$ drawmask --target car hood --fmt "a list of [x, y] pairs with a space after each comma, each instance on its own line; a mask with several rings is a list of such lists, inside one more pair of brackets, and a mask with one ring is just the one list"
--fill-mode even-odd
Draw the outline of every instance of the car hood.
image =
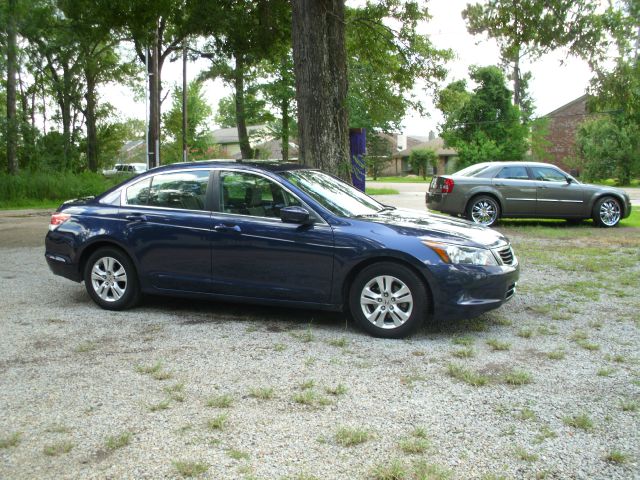
[[509, 243], [508, 239], [504, 235], [497, 231], [487, 227], [475, 224], [469, 221], [452, 217], [406, 209], [396, 209], [365, 216], [363, 219], [385, 225], [400, 234], [426, 238], [446, 243], [492, 248]]

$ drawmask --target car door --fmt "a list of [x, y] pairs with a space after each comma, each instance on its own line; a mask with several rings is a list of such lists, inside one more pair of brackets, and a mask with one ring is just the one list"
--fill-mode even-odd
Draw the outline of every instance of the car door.
[[536, 182], [530, 178], [527, 168], [523, 165], [504, 166], [496, 175], [492, 181], [493, 186], [499, 191], [503, 199], [503, 215], [507, 216], [512, 215], [535, 215], [536, 205], [537, 187]]
[[222, 169], [217, 172], [214, 181], [218, 188], [215, 203], [216, 210], [213, 215], [212, 254], [212, 292], [219, 294], [268, 299], [292, 300], [304, 302], [329, 303], [332, 284], [334, 243], [332, 228], [318, 215], [314, 223], [307, 225], [283, 223], [280, 218], [280, 209], [286, 206], [299, 205], [309, 208], [278, 182], [261, 173], [230, 169]]
[[210, 170], [195, 169], [161, 173], [135, 183], [124, 191], [119, 216], [126, 222], [125, 235], [130, 248], [136, 258], [141, 280], [156, 288], [193, 292], [209, 292], [211, 281], [211, 201], [207, 194]]
[[537, 187], [536, 208], [536, 215], [544, 217], [578, 217], [584, 214], [585, 209], [584, 196], [584, 192], [580, 185], [574, 182], [568, 182], [566, 174], [554, 167], [540, 166], [530, 166], [532, 175], [536, 182]]

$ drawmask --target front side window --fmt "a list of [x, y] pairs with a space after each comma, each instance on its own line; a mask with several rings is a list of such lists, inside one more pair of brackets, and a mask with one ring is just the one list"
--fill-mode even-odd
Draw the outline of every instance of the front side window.
[[272, 218], [280, 218], [280, 209], [289, 206], [301, 206], [301, 202], [295, 197], [276, 183], [262, 176], [247, 172], [231, 171], [222, 171], [220, 175], [220, 210], [225, 213]]
[[135, 183], [126, 189], [126, 203], [129, 205], [147, 205], [149, 198], [150, 183], [151, 179], [147, 178], [143, 180]]
[[330, 211], [338, 216], [353, 217], [370, 215], [382, 210], [386, 207], [358, 190], [332, 176], [322, 172], [313, 170], [292, 170], [281, 173], [281, 175]]
[[496, 176], [496, 178], [506, 179], [529, 180], [529, 175], [528, 177], [527, 169], [523, 166], [509, 166], [503, 168]]
[[206, 193], [209, 177], [209, 171], [205, 170], [198, 171], [182, 171], [155, 175], [152, 179], [149, 195], [148, 205], [158, 207], [193, 210], [205, 210], [205, 205]]
[[543, 181], [562, 182], [566, 182], [566, 177], [562, 173], [555, 169], [547, 167], [531, 167], [533, 172], [534, 178], [537, 180]]

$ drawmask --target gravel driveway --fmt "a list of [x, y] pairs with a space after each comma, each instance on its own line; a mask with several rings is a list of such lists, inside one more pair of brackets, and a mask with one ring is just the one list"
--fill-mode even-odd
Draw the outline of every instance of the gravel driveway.
[[520, 289], [514, 300], [493, 313], [467, 322], [428, 326], [406, 341], [374, 339], [353, 328], [342, 315], [228, 304], [149, 298], [137, 309], [122, 313], [102, 311], [93, 304], [82, 286], [51, 275], [46, 266], [40, 244], [46, 229], [46, 218], [9, 221], [35, 223], [23, 228], [23, 242], [16, 241], [15, 229], [0, 227], [0, 287], [2, 306], [0, 325], [0, 478], [171, 478], [191, 475], [219, 479], [551, 478], [616, 479], [640, 477], [640, 374], [639, 341], [640, 233], [638, 229], [548, 228], [526, 226], [507, 230], [523, 265]]

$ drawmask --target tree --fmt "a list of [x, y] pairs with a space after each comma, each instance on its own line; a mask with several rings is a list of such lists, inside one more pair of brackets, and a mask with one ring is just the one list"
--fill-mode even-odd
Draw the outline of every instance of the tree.
[[192, 19], [198, 32], [211, 36], [211, 40], [201, 55], [212, 60], [212, 66], [201, 78], [220, 78], [234, 89], [236, 121], [240, 146], [243, 158], [252, 158], [254, 154], [250, 144], [247, 129], [245, 97], [252, 78], [261, 62], [278, 56], [284, 48], [288, 48], [290, 35], [289, 6], [287, 0], [254, 0], [242, 2], [229, 1], [213, 2], [206, 0], [198, 0], [198, 18]]
[[520, 110], [511, 103], [511, 93], [507, 87], [504, 75], [498, 67], [470, 67], [470, 77], [478, 86], [471, 92], [466, 91], [466, 81], [453, 82], [438, 95], [438, 107], [443, 113], [445, 121], [442, 127], [442, 136], [448, 146], [456, 149], [463, 165], [473, 164], [484, 161], [503, 160], [521, 160], [526, 152], [528, 128], [520, 122]]
[[[274, 116], [266, 108], [266, 101], [256, 96], [257, 86], [249, 91], [245, 92], [244, 103], [244, 120], [247, 125], [257, 125], [269, 123], [274, 120]], [[215, 123], [219, 125], [223, 128], [237, 127], [236, 99], [234, 93], [220, 99], [214, 119]]]
[[621, 125], [609, 116], [592, 119], [582, 123], [579, 128], [576, 137], [576, 146], [583, 163], [583, 175], [590, 180], [609, 178], [617, 178], [619, 185], [628, 185], [633, 176], [640, 174], [640, 130], [636, 124], [630, 123]]
[[6, 31], [7, 43], [7, 71], [6, 122], [6, 142], [7, 164], [8, 172], [15, 175], [18, 171], [17, 147], [18, 141], [18, 133], [16, 113], [16, 82], [17, 60], [17, 0], [8, 0]]
[[[202, 152], [206, 152], [212, 143], [208, 127], [212, 110], [206, 99], [202, 90], [202, 83], [198, 79], [189, 83], [187, 90], [187, 142], [190, 152], [197, 155]], [[167, 140], [171, 141], [167, 146], [167, 152], [166, 159], [169, 163], [181, 160], [182, 109], [182, 88], [175, 88], [172, 97], [172, 107], [163, 117]]]
[[420, 81], [426, 90], [434, 90], [439, 81], [444, 80], [446, 73], [444, 62], [452, 58], [452, 51], [434, 48], [428, 37], [419, 32], [419, 25], [429, 20], [430, 16], [426, 7], [420, 7], [415, 1], [386, 0], [379, 2], [367, 2], [363, 7], [346, 9], [346, 43], [348, 74], [348, 93], [349, 123], [351, 127], [384, 130], [397, 130], [407, 111], [412, 108], [423, 114], [423, 108], [413, 92], [416, 82]]
[[410, 155], [409, 162], [414, 173], [422, 175], [423, 179], [426, 179], [427, 173], [427, 169], [429, 166], [433, 167], [437, 167], [437, 163], [438, 157], [436, 153], [433, 149], [425, 148], [417, 148], [412, 151]]
[[467, 22], [468, 32], [477, 35], [485, 33], [497, 41], [503, 62], [510, 67], [513, 86], [513, 101], [516, 106], [521, 107], [526, 96], [526, 82], [529, 74], [521, 71], [521, 62], [526, 58], [532, 61], [549, 52], [560, 47], [567, 47], [572, 53], [585, 57], [593, 56], [596, 51], [601, 52], [606, 50], [606, 46], [603, 42], [603, 26], [602, 17], [596, 13], [598, 3], [588, 0], [519, 0], [515, 2], [511, 0], [489, 0], [484, 3], [468, 4], [462, 15]]
[[365, 157], [365, 161], [367, 169], [367, 174], [371, 176], [375, 181], [392, 159], [392, 144], [389, 138], [383, 134], [372, 132], [366, 137], [366, 149], [367, 153]]
[[340, 176], [345, 179], [349, 179], [349, 158], [347, 100], [347, 72], [345, 38], [345, 11], [344, 0], [292, 0], [292, 29], [294, 68], [296, 80], [296, 96], [298, 108], [298, 120], [300, 152], [303, 163]]

